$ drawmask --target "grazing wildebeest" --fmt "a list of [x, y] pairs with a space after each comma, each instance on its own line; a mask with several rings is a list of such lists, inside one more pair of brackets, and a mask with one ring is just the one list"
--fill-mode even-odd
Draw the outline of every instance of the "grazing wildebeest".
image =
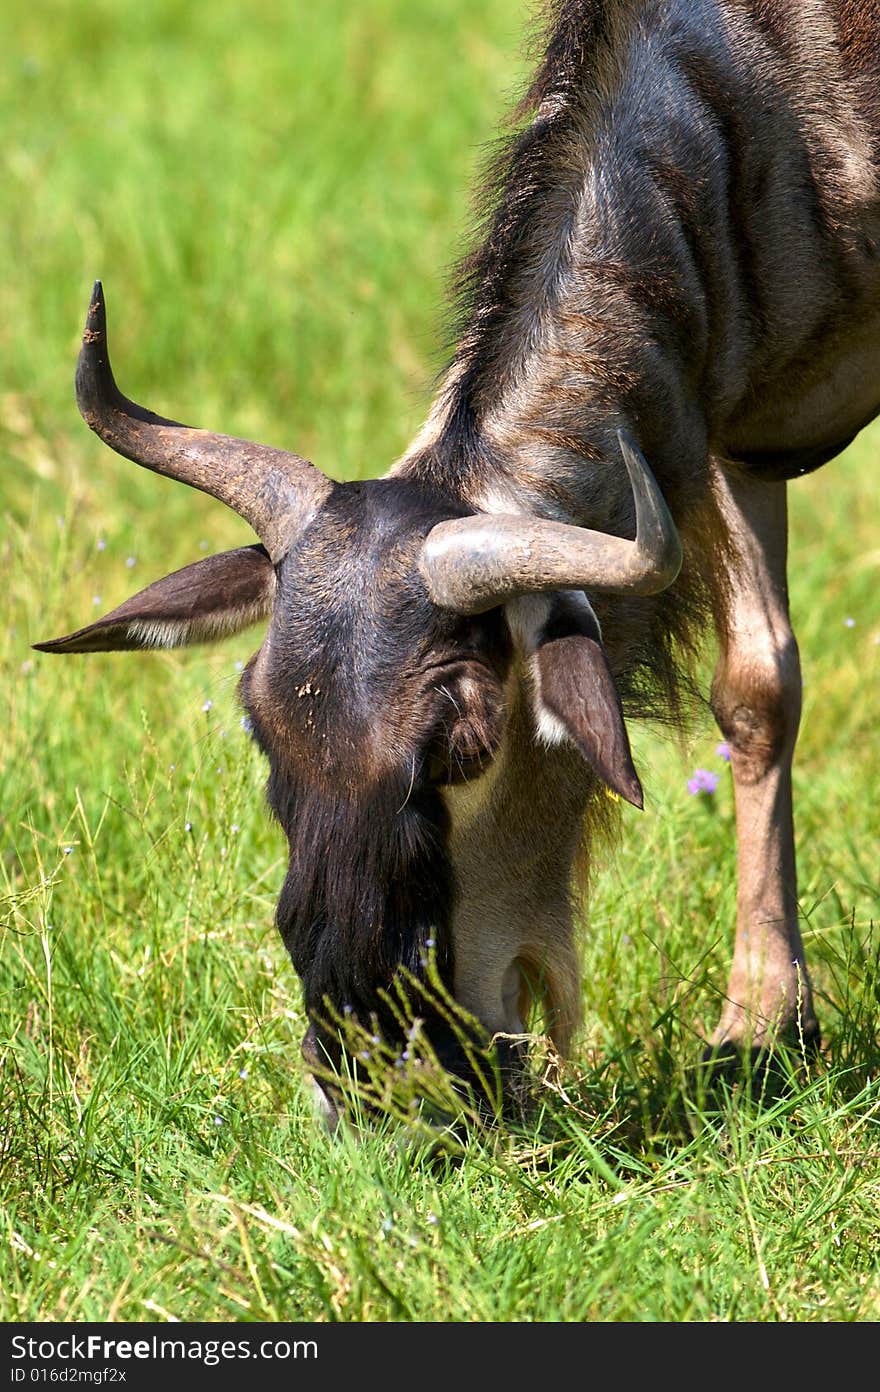
[[[880, 409], [877, 347], [880, 324], [880, 4], [864, 0], [557, 0], [542, 57], [495, 171], [484, 234], [461, 272], [458, 343], [423, 430], [383, 478], [338, 485], [296, 454], [187, 428], [136, 406], [119, 393], [110, 370], [101, 287], [93, 295], [77, 374], [78, 403], [88, 424], [121, 455], [221, 498], [251, 524], [262, 543], [212, 557], [156, 582], [95, 624], [39, 647], [57, 653], [165, 647], [214, 639], [266, 618], [269, 632], [243, 675], [240, 695], [269, 764], [268, 801], [288, 836], [290, 858], [276, 919], [304, 987], [309, 1063], [341, 1062], [337, 1021], [346, 1011], [392, 1038], [401, 1027], [387, 1000], [396, 980], [420, 981], [431, 943], [441, 979], [488, 1036], [520, 1033], [534, 1008], [563, 1055], [578, 1024], [581, 992], [572, 930], [571, 881], [578, 842], [608, 819], [607, 788], [641, 807], [623, 716], [682, 718], [688, 656], [711, 619], [720, 645], [711, 704], [733, 755], [740, 887], [732, 975], [711, 1048], [721, 1054], [765, 1053], [776, 1040], [817, 1041], [818, 1030], [798, 922], [790, 775], [800, 708], [799, 664], [786, 595], [786, 482], [832, 459]], [[428, 1005], [425, 1028], [443, 1063], [468, 1077], [461, 1037]]]

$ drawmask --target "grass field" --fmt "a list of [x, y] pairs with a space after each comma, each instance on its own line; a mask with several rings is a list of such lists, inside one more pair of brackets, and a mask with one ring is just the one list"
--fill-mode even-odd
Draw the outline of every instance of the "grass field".
[[[127, 393], [178, 419], [296, 449], [339, 478], [382, 472], [419, 427], [442, 356], [443, 276], [468, 236], [468, 189], [483, 149], [523, 74], [521, 0], [383, 0], [191, 5], [7, 1], [3, 11], [0, 355], [3, 536], [2, 968], [0, 1002], [0, 1320], [864, 1321], [880, 1318], [880, 934], [878, 930], [880, 590], [879, 428], [866, 431], [842, 459], [792, 489], [791, 592], [805, 675], [805, 708], [795, 776], [802, 916], [825, 1038], [822, 1063], [762, 1106], [742, 1091], [702, 1097], [691, 1070], [726, 983], [735, 904], [732, 792], [708, 715], [683, 749], [647, 729], [633, 732], [648, 810], [626, 814], [622, 846], [601, 856], [585, 941], [585, 1033], [564, 1085], [529, 1126], [502, 1128], [438, 1155], [380, 1127], [357, 1143], [318, 1131], [300, 1082], [300, 991], [271, 920], [285, 865], [283, 838], [263, 810], [264, 767], [242, 731], [234, 684], [259, 635], [180, 653], [51, 659], [28, 645], [82, 625], [152, 579], [201, 555], [251, 540], [246, 526], [213, 501], [136, 468], [101, 446], [80, 421], [73, 399], [73, 366], [92, 279], [104, 278], [118, 375]], [[689, 797], [685, 783], [697, 764], [722, 775], [716, 794]]]

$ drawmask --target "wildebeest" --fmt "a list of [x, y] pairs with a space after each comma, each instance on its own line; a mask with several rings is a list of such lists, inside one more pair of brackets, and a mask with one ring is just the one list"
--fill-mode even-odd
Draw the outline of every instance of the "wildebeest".
[[[537, 68], [488, 186], [485, 229], [459, 275], [457, 345], [423, 430], [384, 477], [340, 485], [294, 454], [185, 427], [133, 405], [114, 386], [100, 286], [90, 306], [76, 383], [85, 421], [121, 455], [221, 498], [251, 524], [262, 543], [208, 558], [160, 580], [87, 628], [39, 647], [56, 653], [161, 647], [212, 640], [266, 618], [269, 631], [241, 679], [241, 698], [269, 764], [268, 801], [288, 837], [290, 858], [276, 919], [304, 988], [309, 1064], [341, 1063], [337, 1021], [347, 1014], [395, 1038], [394, 982], [422, 980], [431, 951], [442, 981], [487, 1036], [519, 1035], [534, 1013], [564, 1055], [579, 1024], [581, 989], [573, 938], [572, 875], [578, 847], [609, 819], [608, 791], [642, 805], [623, 717], [684, 718], [690, 657], [713, 622], [720, 650], [710, 701], [732, 756], [738, 838], [738, 917], [728, 994], [710, 1046], [717, 1054], [765, 1053], [776, 1040], [816, 1043], [819, 1033], [798, 922], [790, 773], [800, 711], [800, 672], [786, 589], [786, 483], [833, 458], [880, 409], [877, 349], [880, 320], [880, 4], [868, 0], [557, 0]], [[466, 1051], [443, 1015], [426, 1005], [426, 1031], [444, 1065], [466, 1079]], [[504, 1067], [517, 1068], [516, 1050], [501, 1045]]]

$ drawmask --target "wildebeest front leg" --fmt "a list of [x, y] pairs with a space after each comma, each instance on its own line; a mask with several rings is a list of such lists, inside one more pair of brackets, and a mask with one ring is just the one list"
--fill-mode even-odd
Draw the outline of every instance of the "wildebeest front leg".
[[732, 552], [724, 591], [718, 598], [716, 615], [720, 652], [712, 689], [712, 708], [730, 750], [734, 783], [738, 848], [738, 893], [735, 950], [726, 999], [711, 1045], [721, 1051], [761, 1050], [777, 1039], [808, 1043], [819, 1040], [799, 923], [792, 809], [791, 768], [801, 709], [801, 679], [797, 644], [790, 624], [786, 575], [787, 529], [786, 485], [717, 470], [714, 479], [717, 500], [726, 523]]

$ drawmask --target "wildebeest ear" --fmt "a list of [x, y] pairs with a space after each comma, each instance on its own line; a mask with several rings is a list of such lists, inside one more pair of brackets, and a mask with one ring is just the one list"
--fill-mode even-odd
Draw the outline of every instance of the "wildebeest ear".
[[56, 653], [73, 653], [177, 647], [227, 637], [270, 615], [275, 592], [275, 572], [267, 551], [259, 544], [213, 555], [176, 571], [146, 587], [103, 618], [67, 636], [33, 645], [37, 650]]
[[536, 687], [538, 731], [551, 744], [567, 736], [578, 746], [588, 763], [610, 788], [638, 808], [643, 808], [643, 791], [634, 767], [620, 701], [601, 640], [584, 632], [569, 632], [556, 636], [548, 635], [536, 648], [532, 661]]

